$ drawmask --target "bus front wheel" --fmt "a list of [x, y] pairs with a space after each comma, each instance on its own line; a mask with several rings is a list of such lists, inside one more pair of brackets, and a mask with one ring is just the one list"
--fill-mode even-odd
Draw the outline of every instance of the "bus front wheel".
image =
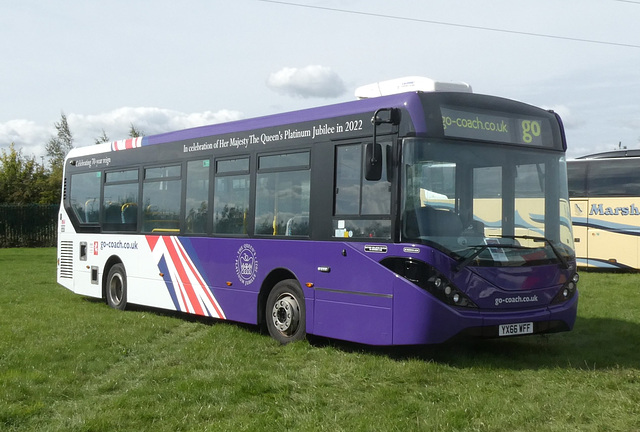
[[306, 314], [303, 291], [296, 280], [290, 279], [279, 282], [272, 290], [267, 298], [266, 307], [266, 322], [269, 333], [272, 337], [281, 343], [286, 344], [304, 339], [306, 336]]
[[114, 309], [123, 310], [125, 309], [127, 301], [127, 279], [125, 269], [122, 264], [116, 264], [111, 267], [107, 277], [106, 290], [106, 296], [107, 304]]

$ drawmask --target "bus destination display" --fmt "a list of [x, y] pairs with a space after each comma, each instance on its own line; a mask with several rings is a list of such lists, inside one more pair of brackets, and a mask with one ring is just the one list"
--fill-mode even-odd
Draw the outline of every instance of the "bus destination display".
[[552, 146], [551, 142], [545, 142], [542, 137], [551, 135], [542, 133], [548, 128], [548, 121], [542, 118], [522, 117], [514, 117], [505, 115], [501, 113], [473, 112], [441, 107], [444, 135], [450, 137], [476, 139], [506, 143], [511, 143], [541, 147]]

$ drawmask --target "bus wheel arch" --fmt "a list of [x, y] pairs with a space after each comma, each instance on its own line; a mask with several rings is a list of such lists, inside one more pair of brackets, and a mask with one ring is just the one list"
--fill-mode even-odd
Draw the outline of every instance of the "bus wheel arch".
[[107, 261], [104, 268], [102, 289], [103, 297], [108, 305], [114, 309], [123, 310], [126, 308], [127, 302], [127, 275], [126, 270], [121, 260], [118, 257], [114, 256]]
[[283, 344], [305, 339], [306, 335], [306, 309], [304, 293], [299, 282], [290, 271], [283, 269], [275, 269], [264, 281], [260, 292], [258, 304], [258, 321], [263, 328], [267, 330], [272, 337]]

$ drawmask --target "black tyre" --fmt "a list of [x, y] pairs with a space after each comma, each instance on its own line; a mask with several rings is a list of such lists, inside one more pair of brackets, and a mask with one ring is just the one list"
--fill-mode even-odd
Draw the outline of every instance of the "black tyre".
[[122, 264], [114, 264], [108, 273], [105, 290], [106, 300], [108, 305], [115, 309], [122, 310], [126, 309], [127, 299], [127, 280], [125, 268]]
[[282, 344], [303, 340], [306, 336], [306, 312], [304, 300], [304, 296], [299, 284], [296, 280], [290, 279], [279, 282], [272, 290], [267, 298], [266, 307], [266, 324], [270, 335]]

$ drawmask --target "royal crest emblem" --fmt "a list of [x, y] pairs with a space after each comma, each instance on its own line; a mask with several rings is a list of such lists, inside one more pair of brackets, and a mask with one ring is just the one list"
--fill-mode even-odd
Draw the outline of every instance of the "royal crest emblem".
[[250, 244], [243, 244], [238, 250], [237, 256], [235, 264], [236, 268], [236, 272], [239, 279], [245, 286], [253, 283], [256, 277], [258, 268], [258, 262], [255, 250]]

